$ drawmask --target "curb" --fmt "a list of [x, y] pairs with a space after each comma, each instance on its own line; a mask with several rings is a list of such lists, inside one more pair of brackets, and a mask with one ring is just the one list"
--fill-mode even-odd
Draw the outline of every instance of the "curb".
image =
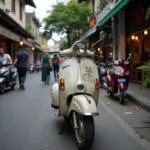
[[150, 100], [147, 99], [143, 97], [136, 95], [132, 92], [128, 92], [126, 93], [127, 97], [128, 99], [129, 97], [129, 100], [137, 105], [141, 106], [141, 107], [150, 113]]

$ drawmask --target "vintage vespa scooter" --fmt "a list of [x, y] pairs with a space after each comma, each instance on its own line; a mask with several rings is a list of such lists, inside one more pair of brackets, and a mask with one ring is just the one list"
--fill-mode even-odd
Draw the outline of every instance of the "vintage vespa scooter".
[[73, 127], [75, 134], [76, 141], [78, 149], [83, 150], [88, 150], [92, 145], [94, 138], [95, 130], [93, 116], [96, 116], [100, 114], [97, 111], [97, 107], [99, 96], [99, 87], [100, 89], [98, 72], [96, 64], [89, 58], [86, 57], [88, 56], [92, 56], [95, 54], [94, 53], [88, 50], [84, 44], [80, 42], [77, 42], [73, 44], [71, 48], [60, 52], [61, 53], [59, 54], [68, 58], [60, 65], [59, 72], [59, 83], [54, 83], [52, 87], [52, 107], [55, 108], [56, 112], [57, 112], [57, 116], [62, 116], [70, 122]]

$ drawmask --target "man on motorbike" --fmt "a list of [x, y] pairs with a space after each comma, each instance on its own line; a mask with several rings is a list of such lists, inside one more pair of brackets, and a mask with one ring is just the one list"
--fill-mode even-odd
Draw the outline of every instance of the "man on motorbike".
[[12, 63], [12, 59], [11, 59], [10, 55], [5, 53], [3, 48], [0, 46], [0, 62], [6, 61], [4, 62], [9, 63], [7, 62]]

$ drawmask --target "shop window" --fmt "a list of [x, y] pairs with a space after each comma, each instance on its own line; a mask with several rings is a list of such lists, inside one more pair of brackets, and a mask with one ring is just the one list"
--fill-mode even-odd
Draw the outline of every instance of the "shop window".
[[139, 33], [138, 33], [131, 35], [128, 39], [129, 53], [132, 53], [132, 62], [137, 65], [140, 65], [142, 60], [141, 61], [142, 55], [142, 51], [143, 43], [142, 45], [143, 41], [143, 36], [141, 32]]
[[20, 3], [20, 20], [24, 19], [23, 18], [23, 6], [21, 2]]
[[14, 12], [15, 14], [16, 8], [16, 0], [11, 0], [11, 4], [12, 12]]
[[132, 58], [130, 60], [130, 64], [131, 76], [131, 80], [134, 81], [141, 82], [142, 80], [142, 72], [136, 69], [138, 68], [136, 67], [140, 67], [138, 66], [142, 65], [143, 61], [143, 32], [139, 32], [134, 34], [133, 34], [128, 37], [128, 43], [129, 53], [132, 53]]

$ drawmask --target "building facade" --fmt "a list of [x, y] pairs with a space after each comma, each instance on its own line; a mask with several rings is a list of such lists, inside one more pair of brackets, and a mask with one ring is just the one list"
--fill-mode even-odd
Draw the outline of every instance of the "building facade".
[[150, 61], [150, 6], [150, 1], [148, 0], [140, 1], [142, 0], [137, 0], [135, 1], [134, 1], [127, 7], [126, 12], [126, 40], [127, 54], [132, 53], [132, 57], [130, 65], [131, 71], [131, 79], [134, 81], [139, 82], [143, 82], [143, 81], [145, 77], [145, 72], [136, 69], [136, 68], [142, 65], [147, 65]]
[[42, 55], [44, 51], [46, 51], [47, 42], [44, 38], [40, 32], [40, 29], [41, 25], [34, 12], [32, 13], [26, 13], [26, 28], [29, 33], [34, 37], [34, 40], [29, 39], [31, 40], [29, 41], [31, 41], [33, 45], [32, 50], [30, 53], [30, 61], [31, 63], [35, 63], [38, 60], [40, 60], [41, 56]]
[[34, 0], [0, 0], [0, 38], [0, 43], [6, 52], [10, 54], [13, 60], [15, 59], [16, 52], [21, 41], [26, 41], [27, 38], [33, 38], [33, 36], [26, 31], [25, 26], [25, 6], [28, 5], [33, 6], [31, 7], [36, 7], [33, 1]]
[[[132, 53], [132, 57], [130, 61], [131, 80], [139, 83], [143, 82], [145, 78], [145, 72], [137, 70], [136, 68], [144, 64], [148, 64], [150, 61], [150, 46], [149, 42], [150, 26], [150, 1], [148, 0], [141, 1], [141, 0], [104, 0], [95, 0], [95, 7], [96, 25], [80, 38], [81, 41], [86, 41], [91, 44], [98, 40], [100, 40], [94, 48], [100, 52], [103, 57], [102, 61], [108, 62], [113, 60], [121, 58], [127, 59], [129, 53]], [[111, 60], [110, 59], [110, 54], [113, 54], [113, 59]], [[105, 32], [105, 37], [104, 35]]]

